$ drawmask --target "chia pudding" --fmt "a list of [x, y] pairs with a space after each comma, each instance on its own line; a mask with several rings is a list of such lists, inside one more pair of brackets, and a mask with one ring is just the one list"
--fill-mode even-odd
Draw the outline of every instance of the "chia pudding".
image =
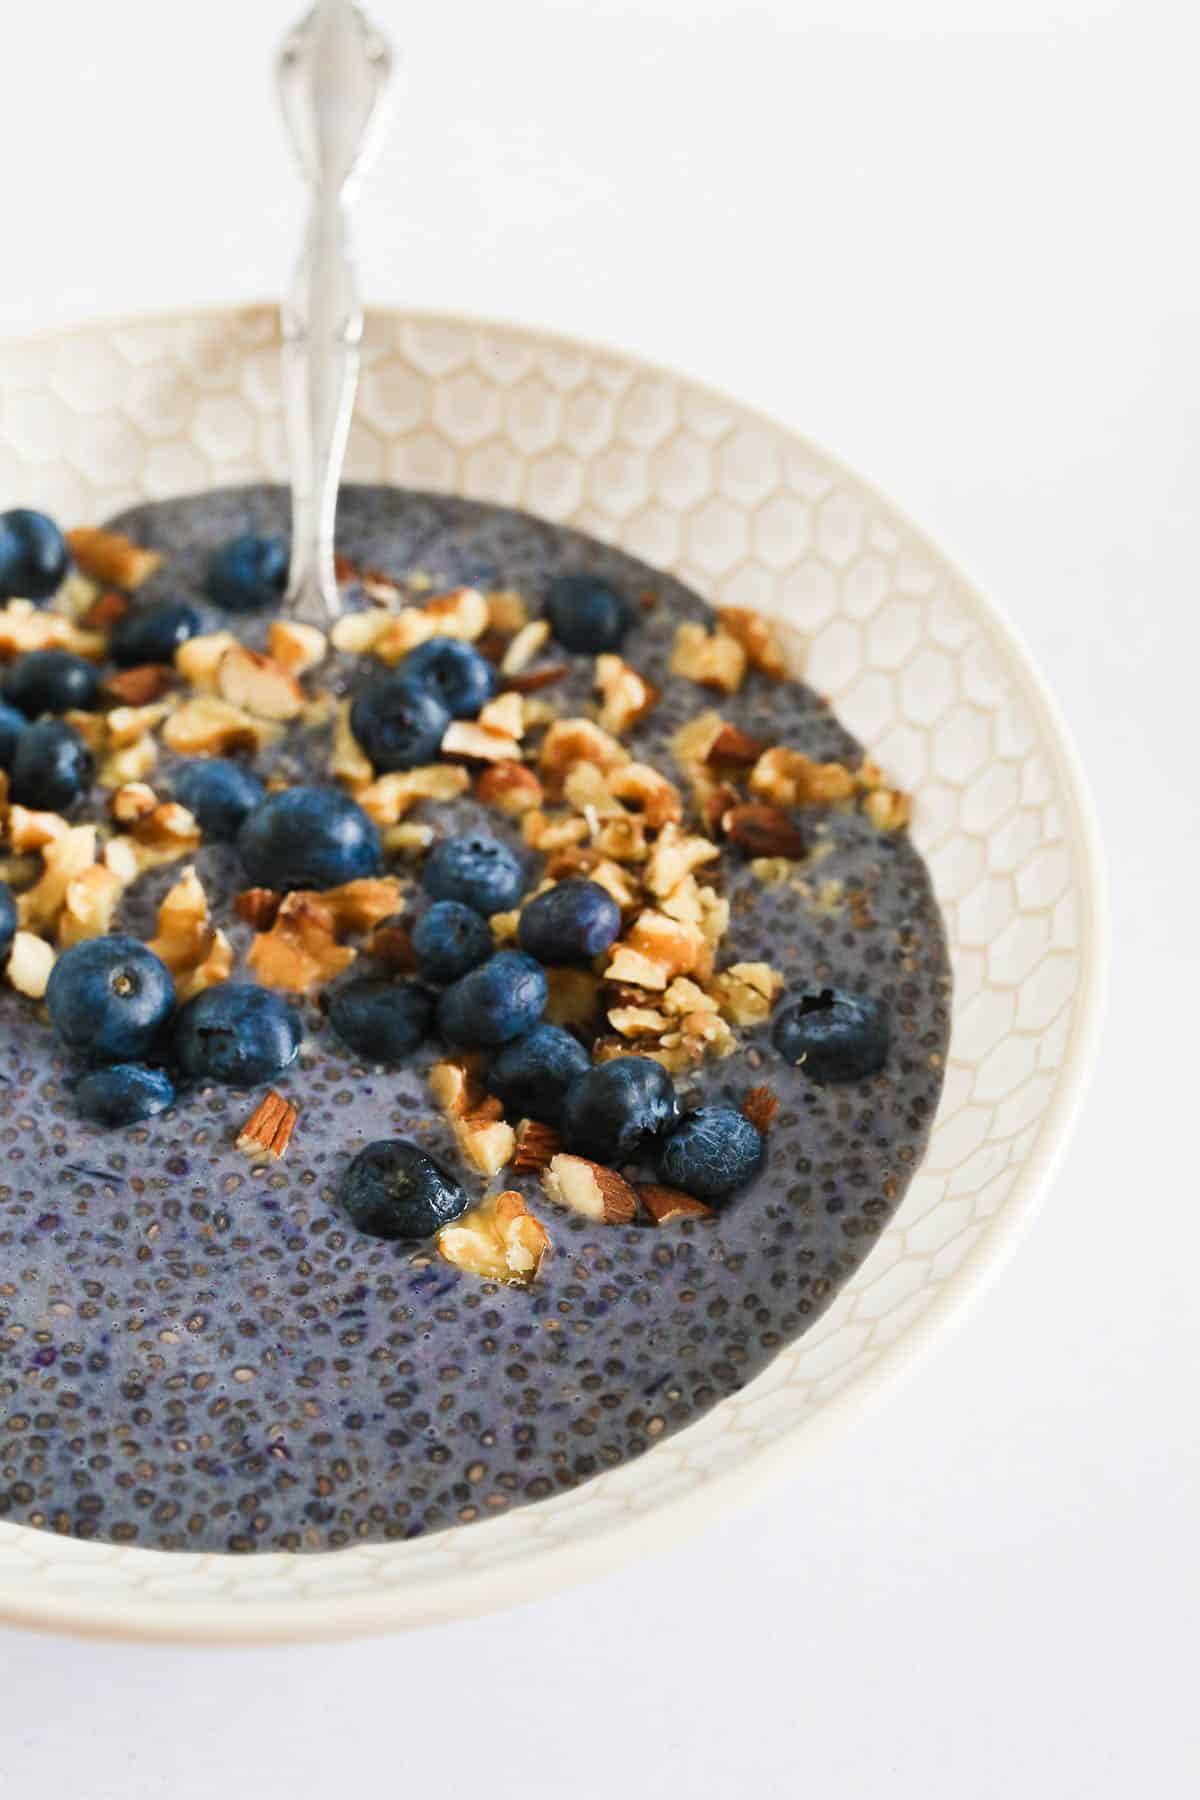
[[[0, 608], [0, 650], [24, 720], [51, 709], [90, 747], [96, 777], [60, 817], [99, 828], [88, 868], [108, 857], [119, 881], [54, 867], [34, 800], [3, 838], [4, 874], [22, 925], [0, 993], [0, 1518], [69, 1535], [172, 1551], [314, 1551], [438, 1532], [550, 1496], [636, 1457], [740, 1388], [818, 1318], [885, 1229], [922, 1157], [942, 1084], [951, 971], [930, 879], [904, 828], [906, 809], [817, 694], [773, 668], [770, 632], [749, 614], [716, 626], [710, 609], [678, 582], [578, 533], [502, 508], [377, 486], [343, 491], [337, 520], [344, 623], [311, 666], [276, 634], [282, 561], [259, 571], [276, 596], [253, 612], [223, 609], [211, 559], [234, 539], [287, 537], [286, 492], [248, 487], [136, 507], [110, 524], [114, 539], [70, 535], [79, 570], [37, 608]], [[701, 1106], [750, 1120], [737, 1191], [709, 1183], [686, 1147], [641, 1146], [596, 1174], [595, 1146], [520, 1120], [488, 1090], [489, 1056], [451, 1030], [435, 987], [412, 1000], [416, 1045], [385, 1066], [351, 1049], [336, 1027], [340, 994], [363, 977], [421, 987], [413, 930], [432, 901], [423, 874], [436, 850], [484, 833], [521, 858], [526, 906], [545, 880], [610, 881], [618, 897], [619, 940], [550, 984], [548, 1009], [598, 1069], [648, 1055], [674, 1088], [672, 1128]], [[52, 1026], [42, 990], [82, 940], [110, 888], [103, 931], [164, 949], [204, 906], [195, 956], [173, 961], [177, 991], [213, 996], [225, 982], [268, 984], [297, 1038], [270, 1077], [233, 1086], [154, 1041], [141, 1060], [146, 1109], [125, 1126], [95, 1123], [95, 1049]], [[466, 774], [399, 804], [354, 738], [346, 705], [386, 668], [350, 620], [404, 619], [463, 589], [485, 598], [487, 623], [468, 637], [497, 671], [490, 700], [429, 760]], [[380, 914], [300, 917], [270, 886], [270, 845], [248, 881], [243, 839], [197, 827], [184, 770], [213, 749], [253, 777], [249, 801], [308, 786], [354, 794], [376, 818], [397, 902]], [[357, 1226], [346, 1177], [368, 1146], [399, 1140], [432, 1157], [469, 1209], [441, 1238], [385, 1239]], [[570, 646], [570, 622], [512, 646], [568, 574], [583, 576], [629, 609], [597, 699], [597, 656]], [[684, 873], [691, 912], [645, 882], [656, 839], [647, 792], [609, 779], [604, 762], [656, 771], [681, 797], [672, 839], [704, 855]], [[222, 683], [180, 650], [175, 677], [148, 677], [137, 621], [160, 602], [183, 602], [177, 642], [205, 645], [219, 631], [258, 654]], [[826, 1065], [806, 1029], [844, 996], [886, 1023], [872, 1074]], [[48, 709], [21, 664], [39, 642], [81, 644], [100, 676]], [[648, 976], [664, 915], [700, 950]], [[517, 904], [489, 921], [496, 947], [528, 962]], [[586, 721], [578, 762], [543, 754], [551, 732]], [[129, 574], [105, 561], [121, 538], [149, 553]], [[517, 741], [500, 760], [469, 734], [514, 730]], [[271, 697], [281, 669], [303, 697], [293, 717]], [[190, 744], [179, 716], [198, 699], [210, 704]], [[502, 1190], [513, 1226], [506, 1239], [486, 1206]], [[110, 659], [122, 631], [128, 641], [123, 680]], [[37, 619], [69, 620], [56, 638]]]

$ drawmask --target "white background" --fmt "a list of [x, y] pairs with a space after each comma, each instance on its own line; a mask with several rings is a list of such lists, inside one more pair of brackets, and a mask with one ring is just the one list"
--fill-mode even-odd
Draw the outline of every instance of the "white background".
[[[608, 340], [702, 376], [796, 425], [862, 470], [933, 533], [1023, 630], [1073, 722], [1097, 796], [1110, 858], [1115, 928], [1114, 986], [1102, 1066], [1068, 1158], [1017, 1258], [937, 1356], [775, 1494], [672, 1554], [523, 1611], [389, 1641], [287, 1651], [203, 1652], [116, 1648], [0, 1633], [0, 1785], [14, 1800], [313, 1795], [660, 1796], [895, 1796], [939, 1800], [1192, 1795], [1200, 1768], [1196, 1667], [1200, 1193], [1197, 1170], [1200, 445], [1197, 33], [1185, 7], [1135, 0], [372, 0], [407, 65], [395, 126], [362, 201], [359, 236], [366, 293], [379, 300], [480, 311]], [[63, 0], [3, 8], [1, 332], [106, 313], [275, 294], [290, 265], [301, 208], [269, 92], [269, 59], [296, 0]]]

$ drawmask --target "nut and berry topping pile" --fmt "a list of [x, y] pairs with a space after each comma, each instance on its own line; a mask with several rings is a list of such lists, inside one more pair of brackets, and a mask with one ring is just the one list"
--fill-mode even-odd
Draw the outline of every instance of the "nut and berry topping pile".
[[[749, 733], [718, 710], [720, 698], [787, 682], [785, 652], [768, 620], [744, 608], [679, 622], [657, 684], [638, 657], [646, 599], [588, 571], [557, 575], [537, 600], [507, 587], [438, 590], [341, 564], [348, 606], [329, 634], [279, 617], [288, 557], [279, 537], [241, 534], [210, 555], [202, 591], [138, 600], [161, 558], [118, 532], [90, 528], [64, 533], [43, 514], [18, 510], [0, 516], [0, 827], [0, 948], [8, 984], [44, 1012], [72, 1066], [78, 1115], [108, 1130], [146, 1123], [210, 1084], [265, 1089], [235, 1139], [244, 1156], [278, 1161], [304, 1126], [304, 1101], [278, 1092], [312, 1034], [330, 1033], [365, 1066], [395, 1068], [423, 1057], [431, 1103], [449, 1124], [464, 1179], [403, 1137], [369, 1142], [345, 1172], [340, 1204], [361, 1233], [409, 1243], [432, 1240], [445, 1261], [494, 1283], [530, 1283], [550, 1247], [549, 1232], [511, 1181], [536, 1175], [549, 1202], [600, 1226], [704, 1218], [750, 1185], [766, 1164], [777, 1101], [768, 1079], [729, 1104], [688, 1096], [698, 1072], [758, 1042], [762, 1067], [790, 1065], [815, 1084], [864, 1082], [886, 1066], [891, 1028], [885, 1000], [819, 980], [790, 992], [773, 961], [736, 953], [733, 909], [782, 884], [829, 907], [869, 902], [813, 889], [829, 813], [852, 814], [880, 835], [902, 830], [909, 805], [870, 762], [824, 761]], [[231, 904], [207, 893], [196, 859], [219, 845], [240, 877]], [[666, 756], [646, 753], [643, 735], [672, 688], [678, 719]], [[148, 930], [135, 930], [143, 881], [171, 869]], [[584, 669], [591, 698], [567, 705]], [[452, 813], [470, 800], [475, 823]]]

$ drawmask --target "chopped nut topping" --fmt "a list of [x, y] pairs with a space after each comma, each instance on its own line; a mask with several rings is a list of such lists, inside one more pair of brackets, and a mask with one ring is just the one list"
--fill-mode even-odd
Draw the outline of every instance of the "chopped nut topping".
[[340, 652], [352, 654], [365, 654], [371, 651], [393, 622], [395, 615], [383, 607], [374, 607], [368, 610], [341, 614], [331, 628], [331, 640], [334, 648]]
[[551, 967], [546, 970], [548, 997], [545, 1013], [547, 1022], [569, 1029], [573, 1027], [587, 1028], [597, 1014], [601, 984], [599, 977], [587, 969], [564, 967]]
[[327, 982], [343, 971], [355, 958], [355, 949], [336, 943], [334, 912], [320, 897], [305, 892], [294, 892], [284, 898], [272, 928], [255, 936], [246, 961], [262, 985], [302, 994], [320, 982]]
[[516, 941], [520, 917], [520, 908], [489, 915], [489, 924], [495, 945], [499, 947]]
[[680, 1190], [658, 1184], [639, 1184], [636, 1190], [637, 1196], [646, 1211], [657, 1226], [662, 1226], [680, 1218], [713, 1216], [713, 1209], [703, 1202]]
[[765, 1134], [769, 1129], [779, 1108], [779, 1100], [768, 1086], [761, 1084], [749, 1090], [744, 1099], [740, 1109], [743, 1115], [761, 1134]]
[[[506, 688], [523, 696], [536, 693], [565, 679], [570, 673], [570, 665], [563, 663], [545, 665], [536, 669], [528, 669], [505, 678]], [[548, 717], [527, 707], [525, 711], [526, 730], [532, 729], [537, 723], [549, 723]]]
[[236, 1140], [236, 1149], [251, 1157], [280, 1160], [288, 1147], [298, 1115], [297, 1108], [272, 1088], [242, 1128]]
[[108, 634], [118, 621], [129, 612], [129, 601], [124, 594], [111, 590], [97, 593], [88, 609], [80, 616], [76, 615], [79, 623], [85, 630]]
[[469, 720], [453, 720], [442, 737], [441, 748], [443, 754], [460, 756], [473, 761], [497, 762], [518, 760], [520, 753], [518, 740], [507, 732], [491, 729]]
[[533, 770], [521, 763], [511, 760], [498, 762], [483, 770], [477, 779], [476, 795], [480, 802], [494, 807], [507, 817], [518, 817], [541, 805], [544, 796], [541, 782]]
[[164, 962], [174, 977], [177, 997], [181, 1004], [203, 990], [229, 978], [233, 964], [233, 949], [224, 932], [213, 927], [206, 896], [194, 870], [189, 866], [160, 904], [157, 921], [157, 933], [149, 946]]
[[332, 769], [336, 779], [344, 783], [355, 793], [374, 781], [374, 769], [352, 732], [350, 725], [350, 701], [339, 704], [334, 724]]
[[590, 813], [597, 820], [625, 817], [625, 809], [610, 791], [609, 779], [599, 767], [589, 762], [581, 762], [572, 766], [566, 776], [563, 786], [563, 797], [577, 812]]
[[316, 627], [290, 620], [275, 619], [269, 627], [268, 642], [270, 654], [276, 664], [293, 676], [301, 676], [319, 665], [328, 654], [329, 645], [325, 634]]
[[437, 834], [431, 825], [414, 822], [405, 822], [386, 828], [383, 841], [385, 854], [413, 857], [424, 854], [431, 846]]
[[598, 721], [604, 729], [618, 735], [643, 718], [658, 703], [660, 691], [614, 653], [597, 655], [595, 666], [595, 686], [603, 698]]
[[867, 792], [862, 803], [862, 812], [878, 830], [890, 832], [899, 830], [909, 823], [911, 818], [911, 801], [909, 796], [899, 790], [880, 787]]
[[163, 802], [134, 822], [130, 833], [142, 851], [168, 852], [166, 856], [142, 863], [142, 868], [156, 866], [158, 862], [171, 860], [198, 848], [202, 837], [197, 821], [190, 811], [177, 802]]
[[67, 886], [77, 876], [96, 863], [97, 831], [95, 825], [86, 824], [68, 828], [42, 846], [43, 870], [37, 883], [17, 897], [17, 918], [21, 928], [54, 935], [65, 903]]
[[62, 715], [64, 721], [76, 731], [86, 745], [94, 754], [102, 752], [109, 743], [108, 721], [102, 714], [72, 709]]
[[549, 638], [551, 630], [546, 620], [534, 620], [520, 627], [505, 651], [500, 663], [500, 671], [503, 676], [514, 676], [523, 672], [533, 660]]
[[58, 943], [64, 947], [106, 934], [112, 929], [115, 913], [125, 886], [107, 865], [97, 862], [69, 880], [65, 889], [63, 907], [58, 920]]
[[660, 991], [667, 987], [670, 972], [660, 963], [643, 952], [624, 944], [618, 944], [613, 947], [608, 965], [605, 971], [605, 978], [611, 982], [618, 982], [653, 991]]
[[479, 1106], [483, 1096], [479, 1075], [481, 1061], [476, 1055], [447, 1059], [434, 1063], [429, 1072], [429, 1083], [435, 1102], [446, 1117], [453, 1120], [465, 1117]]
[[610, 1009], [607, 1016], [614, 1030], [626, 1038], [657, 1037], [669, 1028], [669, 1021], [666, 1015], [654, 1009], [635, 1006], [623, 1006]]
[[741, 643], [726, 631], [719, 628], [710, 635], [701, 623], [688, 621], [678, 625], [670, 665], [671, 672], [691, 679], [702, 685], [730, 694], [737, 692], [743, 681], [747, 664], [747, 654]]
[[664, 825], [682, 820], [682, 800], [677, 788], [655, 768], [645, 763], [631, 762], [609, 772], [606, 778], [608, 793], [616, 800], [632, 804], [638, 811], [647, 828], [657, 831]]
[[48, 942], [28, 930], [18, 929], [14, 935], [6, 967], [6, 974], [10, 985], [17, 991], [30, 998], [43, 999], [57, 954]]
[[461, 767], [448, 764], [434, 764], [383, 775], [357, 794], [358, 802], [373, 820], [384, 826], [394, 825], [417, 803], [424, 800], [448, 802], [466, 791], [470, 783], [469, 773]]
[[561, 1146], [558, 1133], [551, 1127], [540, 1121], [526, 1118], [519, 1121], [516, 1131], [516, 1144], [513, 1167], [515, 1173], [539, 1173], [549, 1166], [555, 1155], [559, 1153]]
[[490, 593], [486, 599], [488, 629], [507, 634], [518, 633], [527, 626], [528, 608], [524, 597], [518, 590], [506, 589]]
[[8, 832], [10, 844], [15, 851], [22, 852], [41, 849], [70, 830], [69, 822], [56, 813], [33, 811], [14, 803], [8, 811]]
[[771, 623], [766, 617], [751, 609], [727, 606], [718, 609], [717, 616], [720, 624], [743, 648], [752, 666], [776, 680], [787, 675], [787, 664]]
[[629, 753], [610, 734], [588, 719], [576, 717], [556, 720], [550, 726], [540, 748], [538, 763], [551, 791], [558, 791], [571, 767], [582, 762], [589, 762], [605, 772], [630, 761]]
[[650, 892], [660, 898], [667, 896], [697, 867], [719, 856], [718, 847], [703, 837], [686, 835], [676, 824], [667, 823], [660, 832], [646, 869], [645, 881]]
[[[386, 614], [387, 623], [367, 647], [381, 660], [391, 665], [398, 663], [419, 644], [435, 636], [448, 636], [470, 641], [479, 638], [487, 628], [487, 603], [475, 589], [464, 588], [430, 600], [424, 608], [405, 607], [396, 615]], [[338, 648], [359, 648], [339, 641], [338, 629], [335, 625], [334, 640]]]
[[593, 847], [603, 857], [617, 863], [642, 863], [648, 855], [645, 822], [635, 814], [625, 817], [597, 822], [592, 834]]
[[750, 1027], [763, 1023], [768, 1018], [774, 999], [784, 985], [782, 976], [765, 963], [738, 963], [713, 977], [709, 985], [709, 992], [717, 998], [722, 1013], [737, 1026]]
[[297, 718], [304, 709], [305, 697], [297, 679], [272, 658], [238, 645], [224, 653], [217, 670], [217, 690], [222, 698], [257, 718], [285, 722]]
[[594, 1222], [606, 1224], [628, 1224], [637, 1212], [636, 1192], [616, 1171], [584, 1158], [560, 1153], [554, 1157], [542, 1176], [543, 1185], [550, 1199]]
[[31, 601], [14, 599], [0, 609], [0, 659], [8, 659], [28, 651], [52, 648], [66, 650], [95, 661], [101, 660], [107, 652], [107, 637], [102, 633], [84, 630], [59, 613], [49, 608], [36, 608]]
[[100, 761], [96, 775], [97, 785], [103, 788], [115, 788], [139, 782], [155, 767], [159, 751], [154, 737], [148, 731], [129, 744], [109, 751]]
[[797, 751], [778, 746], [764, 751], [755, 764], [749, 779], [750, 790], [781, 806], [798, 805], [833, 805], [854, 795], [857, 783], [853, 773], [838, 762], [817, 762]]
[[234, 909], [238, 918], [260, 931], [269, 930], [277, 917], [282, 898], [281, 894], [266, 888], [258, 887], [242, 891], [235, 896]]
[[162, 563], [162, 553], [141, 547], [122, 534], [94, 527], [80, 527], [67, 532], [67, 539], [75, 564], [84, 575], [103, 585], [110, 585], [128, 591], [136, 590]]
[[367, 946], [367, 952], [393, 970], [399, 972], [411, 972], [416, 969], [417, 961], [408, 925], [400, 924], [381, 927], [374, 932]]
[[147, 733], [151, 732], [169, 716], [171, 709], [167, 703], [158, 703], [136, 706], [129, 705], [116, 707], [107, 714], [106, 722], [109, 744], [115, 749], [122, 749], [138, 743]]
[[187, 684], [203, 692], [216, 692], [220, 664], [226, 653], [238, 647], [238, 640], [230, 631], [223, 630], [213, 633], [193, 636], [177, 647], [174, 657], [175, 669]]
[[515, 1131], [500, 1115], [502, 1110], [498, 1101], [488, 1098], [476, 1111], [452, 1120], [452, 1129], [461, 1154], [473, 1168], [488, 1177], [495, 1175], [511, 1161], [515, 1147]]
[[550, 853], [561, 850], [572, 844], [581, 843], [588, 835], [588, 824], [585, 818], [573, 815], [548, 815], [534, 807], [525, 812], [522, 818], [522, 836], [525, 843], [535, 850]]
[[443, 1228], [436, 1237], [440, 1254], [453, 1265], [482, 1279], [524, 1285], [535, 1279], [544, 1256], [550, 1248], [550, 1238], [543, 1224], [527, 1209], [523, 1197], [515, 1191], [507, 1191], [481, 1203], [454, 1224]]
[[746, 767], [756, 762], [762, 754], [764, 747], [760, 741], [748, 735], [735, 726], [724, 723], [709, 747], [704, 761], [710, 766], [723, 766]]
[[373, 928], [399, 911], [403, 903], [402, 883], [395, 877], [368, 878], [357, 879], [320, 892], [319, 899], [329, 909], [338, 928], [345, 931], [362, 932]]
[[487, 730], [504, 733], [518, 740], [524, 735], [525, 728], [522, 702], [519, 695], [509, 692], [502, 693], [484, 705], [478, 714], [478, 723]]
[[750, 803], [732, 807], [723, 815], [722, 826], [728, 839], [751, 858], [778, 857], [795, 860], [805, 856], [808, 841], [798, 824], [779, 807]]
[[711, 949], [700, 927], [649, 908], [638, 916], [629, 933], [627, 942], [636, 951], [640, 951], [664, 968], [669, 976], [697, 973], [705, 975], [711, 970], [712, 954]]
[[120, 706], [138, 708], [147, 706], [169, 692], [174, 684], [174, 671], [169, 665], [147, 664], [119, 671], [106, 679], [104, 689], [106, 697]]
[[163, 731], [164, 743], [179, 754], [221, 756], [242, 750], [258, 751], [276, 741], [281, 734], [281, 726], [258, 719], [243, 709], [215, 695], [201, 695], [184, 703], [167, 721]]
[[120, 824], [129, 825], [148, 816], [154, 812], [159, 803], [157, 796], [152, 788], [141, 782], [133, 782], [118, 788], [110, 797], [109, 810], [114, 820]]

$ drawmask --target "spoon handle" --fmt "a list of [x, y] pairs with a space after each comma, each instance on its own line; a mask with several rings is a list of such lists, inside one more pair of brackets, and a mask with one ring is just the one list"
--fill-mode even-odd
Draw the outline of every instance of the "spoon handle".
[[377, 140], [393, 61], [387, 44], [350, 0], [320, 0], [285, 40], [277, 62], [277, 81], [284, 117], [312, 199], [301, 254], [283, 310], [283, 388], [292, 492], [292, 540], [287, 599], [293, 617], [326, 626], [340, 611], [334, 567], [334, 532], [337, 497], [357, 385], [363, 318], [349, 246], [348, 213], [354, 183]]

